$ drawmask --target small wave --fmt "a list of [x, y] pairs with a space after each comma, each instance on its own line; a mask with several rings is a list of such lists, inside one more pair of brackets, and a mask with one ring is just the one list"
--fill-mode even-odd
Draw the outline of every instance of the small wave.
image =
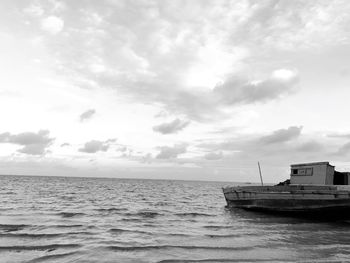
[[0, 229], [5, 231], [6, 232], [18, 231], [23, 229], [27, 227], [29, 227], [32, 225], [18, 224], [0, 224]]
[[75, 196], [63, 196], [61, 197], [60, 198], [60, 199], [70, 201], [74, 201], [72, 200], [76, 199], [78, 198]]
[[187, 237], [192, 235], [180, 233], [166, 233], [165, 235], [172, 236], [174, 236]]
[[150, 250], [171, 249], [175, 249], [194, 250], [225, 250], [234, 251], [251, 250], [254, 248], [250, 247], [222, 247], [202, 246], [190, 246], [170, 245], [156, 245], [152, 246], [109, 246], [105, 248], [115, 251], [131, 251]]
[[126, 211], [129, 209], [125, 208], [117, 208], [113, 207], [111, 208], [103, 208], [95, 209], [96, 211], [103, 212], [111, 213], [116, 212]]
[[142, 218], [123, 218], [119, 220], [122, 220], [120, 221], [131, 222], [142, 222], [143, 221]]
[[238, 237], [242, 236], [239, 234], [228, 234], [224, 235], [226, 234], [221, 235], [217, 234], [206, 234], [205, 236], [212, 238], [227, 238]]
[[78, 244], [49, 244], [51, 245], [46, 245], [28, 246], [0, 246], [0, 251], [13, 251], [32, 250], [37, 250], [46, 251], [44, 250], [52, 251], [58, 249], [62, 249], [77, 248], [82, 246]]
[[48, 227], [63, 228], [70, 228], [79, 227], [83, 227], [83, 225], [81, 224], [75, 224], [73, 225], [48, 225]]
[[76, 212], [59, 212], [61, 213], [57, 213], [57, 215], [62, 216], [64, 218], [68, 218], [72, 217], [85, 215], [84, 213]]
[[202, 227], [205, 227], [203, 228], [212, 229], [225, 229], [232, 228], [232, 226], [215, 225], [207, 225]]
[[156, 218], [154, 217], [161, 215], [157, 212], [153, 211], [140, 211], [136, 213], [126, 213], [125, 216], [139, 216], [143, 218]]
[[71, 252], [67, 253], [57, 254], [47, 255], [33, 259], [27, 262], [29, 263], [46, 262], [48, 260], [52, 260], [64, 258], [69, 256], [77, 254], [79, 252]]
[[121, 233], [125, 232], [130, 233], [148, 234], [152, 234], [152, 233], [145, 231], [137, 230], [121, 229], [117, 228], [113, 228], [109, 230], [110, 232], [117, 233]]
[[90, 235], [94, 233], [83, 231], [81, 232], [75, 232], [57, 233], [0, 233], [0, 237], [17, 238], [33, 238], [31, 239], [40, 238], [48, 238], [63, 237], [71, 235]]
[[159, 202], [154, 205], [156, 206], [168, 206], [169, 204], [169, 202]]
[[179, 216], [192, 216], [190, 217], [200, 216], [213, 217], [216, 215], [204, 213], [192, 212], [186, 212], [188, 213], [184, 212], [186, 213], [177, 213], [174, 215]]
[[126, 208], [110, 207], [112, 208], [99, 208], [94, 210], [98, 212], [100, 213], [107, 214], [118, 214], [129, 210]]
[[151, 211], [143, 211], [136, 214], [139, 215], [145, 218], [155, 218], [155, 217], [160, 215], [159, 213]]
[[159, 226], [154, 224], [148, 223], [144, 223], [143, 226], [146, 227], [153, 227], [151, 228], [155, 227], [157, 227]]
[[4, 237], [23, 238], [49, 238], [62, 236], [63, 234], [58, 233], [46, 234], [39, 234], [21, 233], [0, 233], [0, 237]]
[[158, 261], [157, 263], [189, 263], [206, 262], [210, 263], [215, 262], [219, 263], [222, 262], [291, 262], [289, 261], [284, 261], [279, 259], [277, 260], [272, 259], [267, 260], [263, 259], [234, 259], [216, 258], [212, 258], [214, 259], [209, 258], [208, 259], [190, 260], [170, 259]]
[[7, 191], [9, 192], [5, 192], [2, 194], [11, 195], [16, 195], [16, 193], [12, 191]]
[[15, 210], [15, 208], [11, 207], [2, 207], [1, 206], [0, 211], [8, 211]]

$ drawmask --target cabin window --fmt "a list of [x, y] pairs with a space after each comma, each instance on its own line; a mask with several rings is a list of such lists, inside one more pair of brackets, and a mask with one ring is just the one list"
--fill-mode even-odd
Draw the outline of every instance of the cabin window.
[[306, 169], [306, 174], [304, 175], [312, 176], [313, 172], [313, 168], [306, 168], [305, 171]]
[[298, 169], [298, 175], [306, 175], [306, 169]]
[[292, 175], [303, 176], [312, 176], [313, 174], [313, 168], [300, 168], [298, 169], [292, 169]]

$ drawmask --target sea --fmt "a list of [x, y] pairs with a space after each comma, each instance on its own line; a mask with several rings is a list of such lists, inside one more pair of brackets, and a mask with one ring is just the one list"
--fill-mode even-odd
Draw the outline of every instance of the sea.
[[343, 262], [350, 261], [350, 221], [342, 220], [329, 222], [315, 219], [294, 218], [227, 208], [222, 191], [223, 186], [234, 185], [234, 183], [190, 181], [127, 179], [20, 176], [0, 176], [0, 262], [164, 262]]

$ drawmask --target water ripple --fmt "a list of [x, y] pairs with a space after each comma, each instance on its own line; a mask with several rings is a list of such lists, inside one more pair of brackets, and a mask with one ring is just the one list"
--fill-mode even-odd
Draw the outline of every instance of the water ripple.
[[91, 178], [39, 177], [0, 176], [0, 246], [1, 260], [11, 262], [123, 262], [248, 262], [293, 262], [297, 259], [302, 262], [347, 262], [350, 258], [350, 233], [349, 222], [321, 222], [269, 215], [225, 208], [225, 201], [220, 188], [228, 184], [215, 182], [194, 182], [159, 180]]

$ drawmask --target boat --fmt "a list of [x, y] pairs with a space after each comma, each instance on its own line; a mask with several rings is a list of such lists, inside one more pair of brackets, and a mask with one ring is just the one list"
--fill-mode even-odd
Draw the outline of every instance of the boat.
[[309, 163], [295, 164], [291, 165], [291, 170], [290, 179], [283, 183], [277, 185], [265, 186], [236, 186], [223, 188], [223, 192], [227, 203], [227, 208], [239, 208], [249, 210], [297, 215], [331, 217], [343, 217], [350, 216], [350, 184], [348, 186], [350, 174], [349, 172], [339, 172], [335, 170], [333, 165], [328, 162]]

